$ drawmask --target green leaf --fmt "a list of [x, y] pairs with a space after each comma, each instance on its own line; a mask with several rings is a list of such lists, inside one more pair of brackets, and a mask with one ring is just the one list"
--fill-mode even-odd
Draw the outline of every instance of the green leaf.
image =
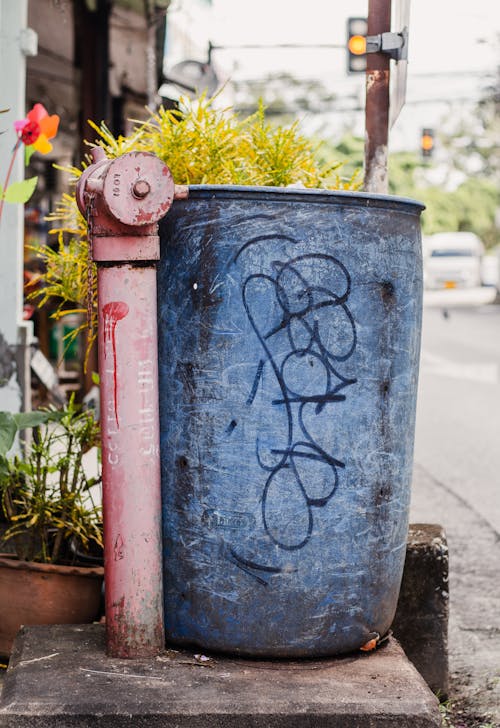
[[0, 485], [2, 481], [2, 480], [7, 477], [9, 472], [7, 459], [2, 455], [0, 455]]
[[19, 430], [35, 427], [45, 423], [51, 419], [51, 412], [32, 411], [34, 412], [27, 412], [17, 413], [12, 415]]
[[55, 422], [57, 423], [62, 422], [67, 415], [67, 413], [64, 409], [60, 410], [51, 409], [47, 411], [47, 422]]
[[5, 191], [4, 198], [6, 202], [13, 203], [26, 203], [32, 195], [37, 185], [38, 178], [36, 175], [35, 177], [18, 182], [12, 183]]
[[97, 386], [99, 386], [100, 382], [100, 378], [98, 373], [96, 372], [92, 372], [91, 375], [92, 382]]
[[28, 145], [30, 146], [25, 146], [25, 166], [28, 166], [29, 163], [31, 158], [35, 151], [35, 149], [33, 145]]
[[17, 425], [12, 414], [8, 412], [0, 412], [0, 456], [5, 456], [12, 446], [17, 432]]

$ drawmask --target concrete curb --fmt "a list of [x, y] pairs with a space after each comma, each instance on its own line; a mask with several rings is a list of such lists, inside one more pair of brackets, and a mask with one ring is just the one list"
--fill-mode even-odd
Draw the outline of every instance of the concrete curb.
[[399, 641], [408, 656], [433, 691], [443, 699], [447, 698], [449, 693], [448, 648], [449, 593], [448, 584], [448, 548], [445, 533], [441, 526], [434, 524], [417, 524], [410, 525], [407, 546], [406, 559], [398, 605], [392, 628], [395, 636]]

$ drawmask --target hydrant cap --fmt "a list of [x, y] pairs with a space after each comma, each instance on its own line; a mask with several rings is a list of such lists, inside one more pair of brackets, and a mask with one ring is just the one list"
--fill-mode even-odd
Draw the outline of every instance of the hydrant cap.
[[135, 226], [142, 226], [154, 224], [167, 213], [172, 203], [174, 195], [174, 182], [169, 168], [153, 154], [146, 152], [131, 152], [111, 161], [104, 174], [102, 194], [104, 202], [111, 216], [126, 225]]

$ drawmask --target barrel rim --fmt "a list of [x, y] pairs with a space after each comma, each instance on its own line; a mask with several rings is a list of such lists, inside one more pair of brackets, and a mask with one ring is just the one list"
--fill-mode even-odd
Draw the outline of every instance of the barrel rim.
[[290, 201], [311, 202], [333, 202], [338, 204], [391, 209], [406, 207], [413, 208], [418, 215], [426, 208], [424, 204], [411, 198], [356, 191], [330, 190], [315, 188], [282, 187], [239, 185], [194, 184], [189, 186], [189, 194], [188, 199], [206, 199], [212, 197], [248, 199], [258, 199], [273, 200], [285, 197]]

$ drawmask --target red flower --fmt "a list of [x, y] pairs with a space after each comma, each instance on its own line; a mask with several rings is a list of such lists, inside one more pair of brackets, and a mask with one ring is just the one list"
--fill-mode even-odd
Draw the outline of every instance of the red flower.
[[35, 150], [43, 154], [47, 154], [52, 150], [52, 146], [49, 141], [56, 136], [60, 119], [58, 115], [49, 116], [48, 113], [42, 104], [37, 103], [27, 115], [26, 119], [16, 121], [14, 125], [21, 141], [27, 146], [33, 146]]
[[39, 124], [28, 120], [22, 128], [21, 135], [21, 141], [27, 146], [31, 145], [39, 138], [41, 131]]

